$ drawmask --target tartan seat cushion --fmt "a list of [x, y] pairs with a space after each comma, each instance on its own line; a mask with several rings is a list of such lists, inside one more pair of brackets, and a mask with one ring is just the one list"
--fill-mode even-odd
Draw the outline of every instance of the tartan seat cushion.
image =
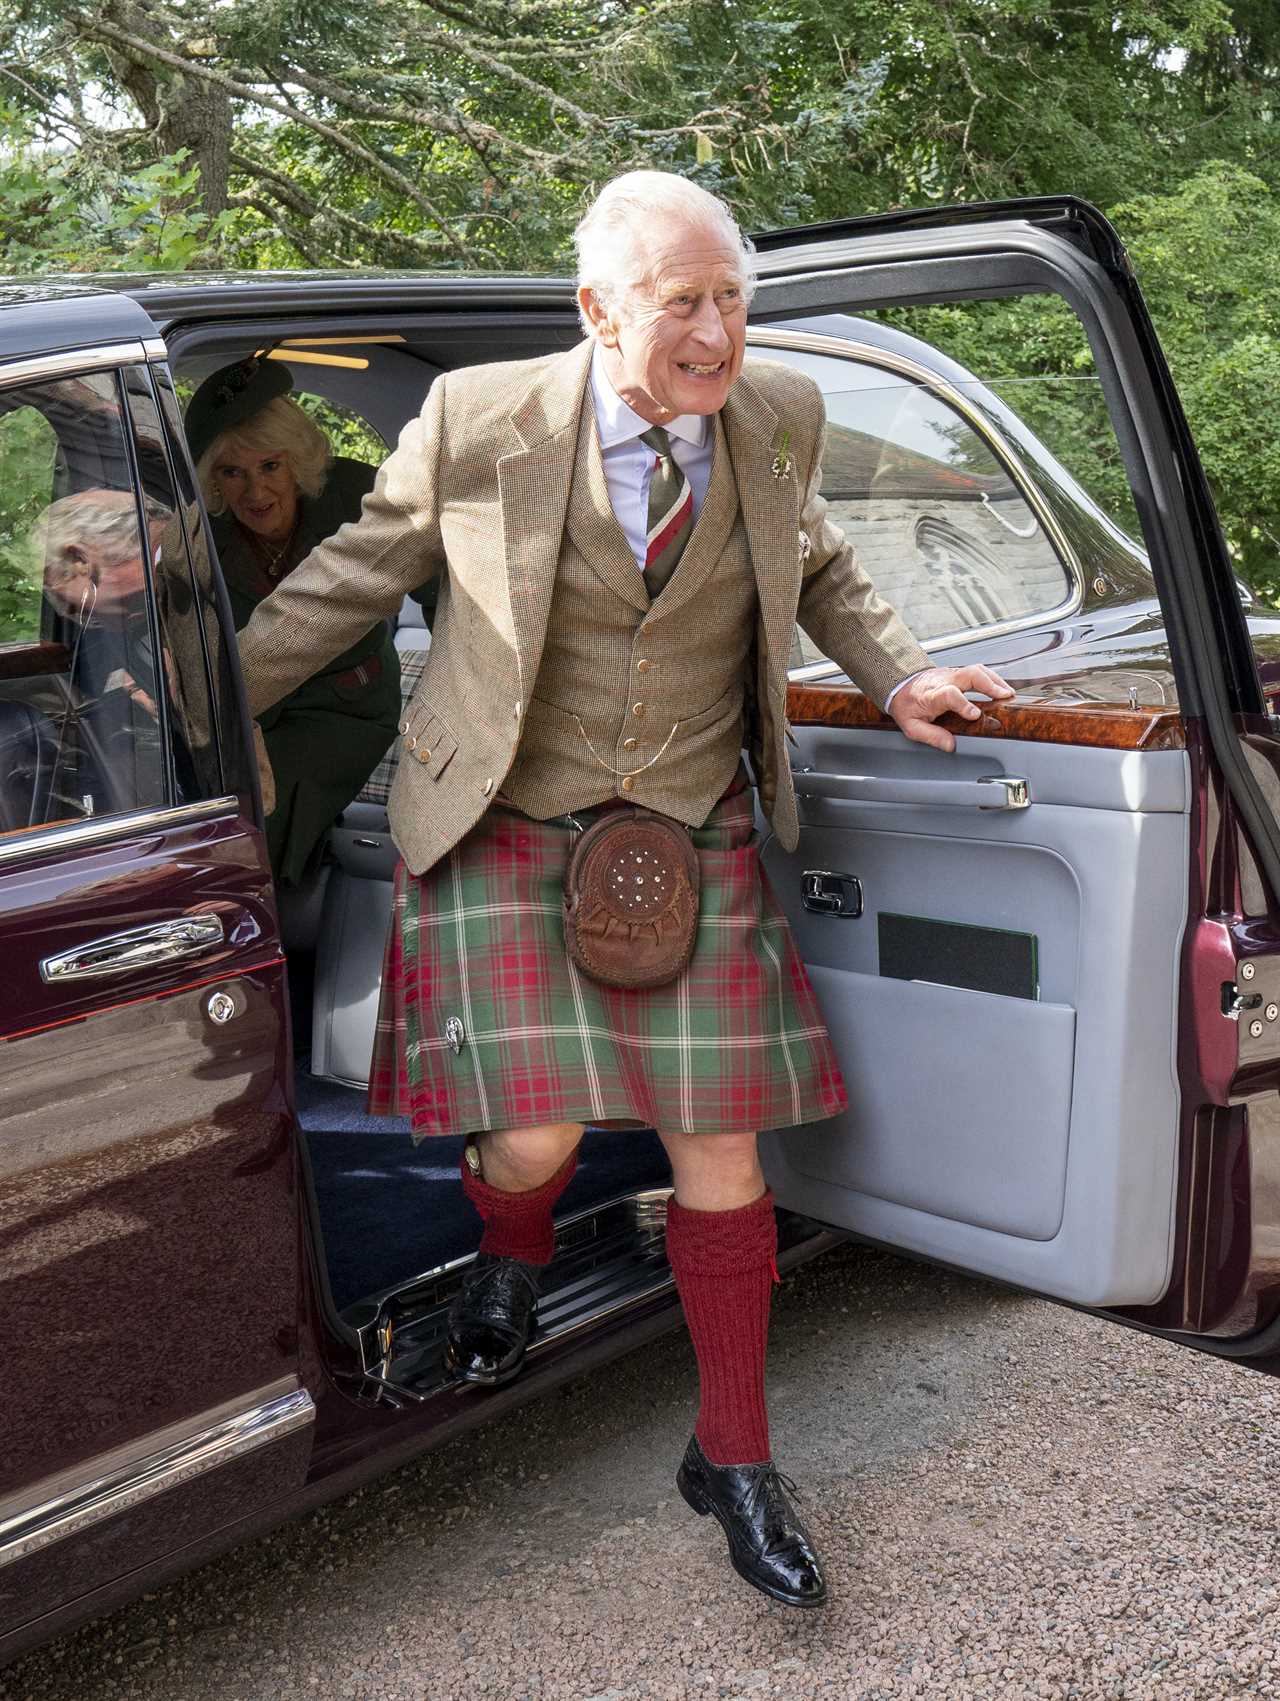
[[[397, 734], [355, 800], [385, 807], [388, 802], [400, 749], [400, 740]], [[401, 650], [399, 654], [401, 673], [401, 696], [402, 708], [407, 705], [419, 681], [429, 652], [426, 647]]]

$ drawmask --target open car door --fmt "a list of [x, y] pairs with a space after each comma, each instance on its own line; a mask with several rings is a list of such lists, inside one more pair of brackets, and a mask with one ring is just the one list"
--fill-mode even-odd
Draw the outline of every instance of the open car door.
[[[1179, 1339], [1280, 1371], [1280, 784], [1280, 740], [1267, 708], [1243, 603], [1200, 464], [1141, 295], [1114, 230], [1090, 207], [1065, 199], [898, 215], [780, 233], [762, 241], [752, 352], [795, 362], [855, 358], [826, 458], [849, 482], [840, 517], [865, 553], [939, 467], [982, 517], [1006, 576], [1059, 574], [1060, 592], [1036, 666], [1011, 636], [1029, 625], [1024, 607], [942, 623], [939, 661], [1021, 659], [1016, 700], [961, 726], [954, 755], [911, 743], [828, 666], [793, 667], [788, 698], [802, 833], [794, 854], [768, 841], [764, 863], [788, 912], [836, 1043], [851, 1103], [840, 1117], [763, 1137], [764, 1167], [779, 1203], [866, 1238], [1172, 1333]], [[1014, 391], [1003, 414], [947, 353], [948, 336], [974, 353], [974, 324], [992, 326], [993, 380], [1021, 325], [1029, 338], [1044, 313], [1069, 322], [1090, 365], [1099, 408], [1086, 427], [1045, 407], [1036, 428], [1061, 426], [1067, 462], [1033, 476], [1017, 446]], [[1112, 547], [1130, 561], [1146, 556], [1154, 586], [1150, 621], [1085, 689], [1064, 663], [1107, 618]], [[940, 500], [915, 520], [910, 542], [933, 572], [933, 591], [959, 606], [964, 550], [945, 547], [947, 512]], [[1110, 484], [1129, 521], [1078, 525], [1060, 495], [1074, 475]], [[871, 340], [815, 333], [814, 316], [857, 315]], [[920, 412], [919, 397], [950, 391], [951, 424]], [[863, 478], [858, 457], [892, 435], [896, 446]], [[1070, 466], [1072, 442], [1093, 472]]]

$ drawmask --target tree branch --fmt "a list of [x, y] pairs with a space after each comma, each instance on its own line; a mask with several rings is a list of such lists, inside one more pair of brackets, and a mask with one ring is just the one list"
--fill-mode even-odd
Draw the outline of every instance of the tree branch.
[[[436, 207], [407, 176], [362, 143], [292, 104], [267, 95], [252, 85], [194, 61], [188, 61], [105, 20], [86, 21], [87, 32], [95, 39], [116, 43], [223, 89], [231, 96], [278, 113], [306, 127], [351, 156], [359, 159], [407, 198], [436, 223], [449, 238], [462, 258], [466, 258], [465, 251], [452, 235]], [[423, 122], [419, 116], [413, 122]]]
[[605, 122], [597, 115], [590, 113], [558, 93], [546, 84], [535, 81], [505, 62], [495, 54], [438, 31], [414, 31], [412, 41], [453, 53], [507, 80], [517, 87], [543, 101], [554, 110], [563, 111], [589, 133], [602, 128]]
[[434, 108], [396, 106], [373, 100], [359, 93], [344, 82], [318, 76], [291, 64], [286, 71], [287, 80], [344, 107], [354, 115], [372, 120], [419, 127], [424, 124], [464, 142], [474, 150], [477, 139], [516, 153], [545, 170], [576, 162], [571, 153], [554, 154], [506, 136], [491, 125], [478, 122], [467, 123], [457, 116]]
[[333, 256], [321, 256], [302, 234], [283, 215], [278, 207], [254, 194], [230, 194], [226, 199], [229, 207], [249, 209], [256, 211], [287, 241], [294, 246], [308, 264], [321, 271], [332, 262]]
[[379, 229], [337, 208], [325, 207], [304, 193], [294, 180], [276, 171], [264, 162], [239, 149], [233, 149], [230, 158], [235, 169], [267, 186], [274, 195], [302, 219], [312, 221], [325, 217], [367, 243], [371, 240], [400, 248], [427, 259], [438, 262], [441, 248], [453, 245], [447, 232], [435, 239], [390, 229]]

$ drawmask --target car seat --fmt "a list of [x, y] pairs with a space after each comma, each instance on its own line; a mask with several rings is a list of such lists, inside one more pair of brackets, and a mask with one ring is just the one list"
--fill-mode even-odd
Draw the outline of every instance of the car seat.
[[44, 824], [50, 819], [53, 779], [57, 758], [58, 740], [47, 716], [24, 701], [0, 700], [0, 827], [0, 833], [20, 831]]

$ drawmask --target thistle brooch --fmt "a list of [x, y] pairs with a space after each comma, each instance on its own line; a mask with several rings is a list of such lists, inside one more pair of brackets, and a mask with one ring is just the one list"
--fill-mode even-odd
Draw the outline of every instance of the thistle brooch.
[[771, 464], [771, 471], [775, 479], [780, 481], [790, 478], [792, 464], [789, 451], [790, 437], [790, 430], [783, 430], [781, 437], [778, 450]]

